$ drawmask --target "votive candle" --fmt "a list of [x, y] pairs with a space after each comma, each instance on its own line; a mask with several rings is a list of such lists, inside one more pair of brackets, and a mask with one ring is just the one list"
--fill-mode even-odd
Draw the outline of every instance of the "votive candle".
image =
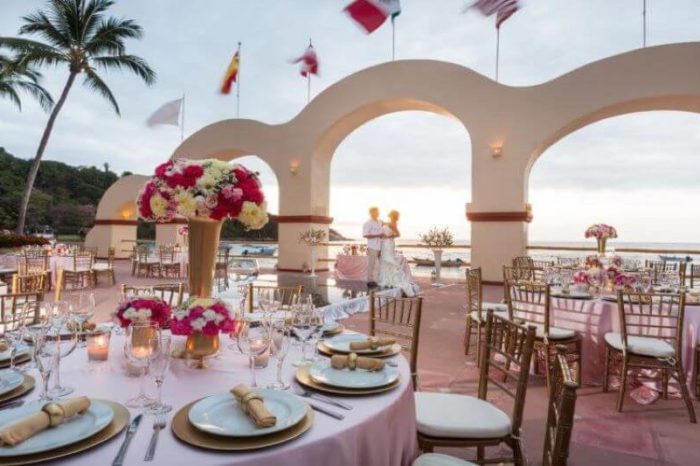
[[89, 360], [99, 361], [103, 361], [107, 360], [109, 355], [110, 334], [108, 331], [103, 333], [87, 334], [87, 351]]

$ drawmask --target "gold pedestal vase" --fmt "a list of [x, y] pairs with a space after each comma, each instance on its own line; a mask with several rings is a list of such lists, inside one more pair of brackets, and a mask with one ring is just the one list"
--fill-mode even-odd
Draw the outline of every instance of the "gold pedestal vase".
[[206, 369], [208, 366], [206, 358], [218, 353], [220, 342], [218, 334], [213, 336], [205, 335], [200, 332], [196, 332], [187, 337], [185, 349], [188, 357], [194, 360], [194, 362], [190, 367], [198, 369]]
[[208, 218], [195, 217], [189, 219], [188, 243], [189, 275], [189, 296], [206, 297], [211, 297], [213, 287], [216, 261], [222, 225], [221, 221], [212, 220]]

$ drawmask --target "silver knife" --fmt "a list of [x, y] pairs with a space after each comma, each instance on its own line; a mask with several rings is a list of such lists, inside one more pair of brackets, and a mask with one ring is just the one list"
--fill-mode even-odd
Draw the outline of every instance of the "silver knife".
[[309, 393], [310, 398], [330, 404], [334, 405], [341, 408], [348, 410], [352, 410], [353, 408], [352, 406], [340, 400], [335, 399], [316, 393]]
[[325, 414], [338, 420], [342, 420], [344, 419], [344, 415], [332, 411], [313, 403], [308, 403], [311, 408], [317, 411]]
[[126, 435], [120, 448], [117, 455], [112, 463], [112, 466], [122, 466], [125, 455], [129, 445], [139, 426], [142, 417], [141, 413], [132, 420], [127, 430]]

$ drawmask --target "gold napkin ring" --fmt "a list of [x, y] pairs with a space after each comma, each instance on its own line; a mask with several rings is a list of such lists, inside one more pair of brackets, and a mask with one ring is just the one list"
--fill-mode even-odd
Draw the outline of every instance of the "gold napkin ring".
[[371, 337], [373, 338], [369, 338], [370, 348], [373, 349], [373, 350], [378, 348], [378, 343], [379, 343], [377, 338]]
[[348, 368], [351, 370], [355, 370], [357, 366], [357, 359], [358, 357], [356, 353], [350, 353], [348, 356]]
[[59, 425], [64, 422], [65, 413], [64, 409], [60, 404], [56, 403], [48, 403], [42, 407], [42, 411], [46, 413], [49, 417], [50, 423], [50, 427], [54, 427]]
[[244, 412], [248, 413], [249, 411], [249, 402], [255, 399], [260, 400], [262, 403], [263, 399], [262, 396], [259, 394], [255, 392], [249, 392], [244, 396], [240, 399], [240, 403], [244, 411]]

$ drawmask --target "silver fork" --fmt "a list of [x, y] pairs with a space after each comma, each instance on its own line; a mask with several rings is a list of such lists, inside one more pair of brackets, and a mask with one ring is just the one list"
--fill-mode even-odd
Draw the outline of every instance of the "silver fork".
[[313, 392], [309, 391], [302, 387], [294, 381], [292, 387], [296, 394], [305, 397], [313, 399], [333, 405], [347, 410], [351, 410], [354, 408], [352, 406], [339, 400], [335, 399]]
[[153, 428], [153, 432], [143, 461], [152, 461], [154, 458], [157, 445], [158, 437], [161, 430], [166, 427], [166, 422], [165, 418], [161, 415], [157, 415], [154, 421]]

